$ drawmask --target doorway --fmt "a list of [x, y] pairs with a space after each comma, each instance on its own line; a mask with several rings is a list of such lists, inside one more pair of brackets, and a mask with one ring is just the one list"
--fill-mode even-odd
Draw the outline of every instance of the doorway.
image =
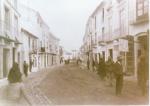
[[111, 49], [109, 49], [109, 55], [113, 60], [113, 50]]
[[3, 49], [3, 76], [4, 78], [7, 77], [9, 69], [9, 65], [8, 60], [9, 62], [8, 58], [9, 60], [9, 49]]

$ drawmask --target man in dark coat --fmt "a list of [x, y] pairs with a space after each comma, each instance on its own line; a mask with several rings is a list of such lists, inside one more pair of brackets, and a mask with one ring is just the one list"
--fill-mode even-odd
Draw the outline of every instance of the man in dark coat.
[[33, 63], [32, 59], [30, 59], [29, 64], [29, 68], [30, 68], [29, 70], [31, 73], [32, 69]]
[[108, 86], [113, 86], [114, 72], [113, 73], [114, 69], [114, 63], [112, 59], [113, 58], [109, 56], [108, 59], [108, 61], [106, 63], [106, 75], [108, 83]]
[[146, 96], [146, 89], [147, 75], [147, 68], [146, 64], [147, 66], [146, 59], [145, 55], [141, 55], [139, 58], [138, 63], [138, 71], [137, 72], [138, 84], [142, 92], [143, 97], [145, 94]]
[[117, 60], [115, 64], [114, 65], [114, 70], [116, 81], [116, 95], [120, 95], [122, 91], [123, 85], [123, 69], [121, 61], [122, 61], [121, 57], [117, 57]]
[[25, 60], [23, 65], [24, 69], [24, 73], [27, 78], [28, 75], [28, 65]]
[[14, 63], [12, 68], [10, 70], [8, 75], [8, 79], [9, 83], [14, 83], [21, 82], [22, 81], [21, 77], [22, 75], [20, 71], [19, 67], [17, 63]]
[[104, 80], [105, 76], [106, 76], [105, 63], [104, 59], [102, 58], [100, 58], [99, 61], [98, 70], [98, 74], [99, 74], [101, 79]]

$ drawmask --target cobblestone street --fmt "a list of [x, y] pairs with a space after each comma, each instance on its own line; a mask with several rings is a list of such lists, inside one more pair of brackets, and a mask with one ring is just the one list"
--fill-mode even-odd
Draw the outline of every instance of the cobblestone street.
[[51, 67], [52, 68], [43, 69], [37, 72], [32, 72], [27, 78], [23, 78], [24, 87], [23, 88], [23, 93], [24, 95], [19, 102], [12, 102], [7, 100], [1, 101], [1, 104], [6, 105], [4, 104], [9, 105], [9, 104], [17, 106], [18, 105], [49, 105], [138, 105], [147, 105], [148, 103], [148, 96], [142, 96], [136, 83], [136, 80], [130, 77], [125, 77], [124, 86], [122, 95], [118, 97], [118, 96], [115, 95], [115, 86], [111, 87], [107, 86], [105, 81], [101, 81], [99, 77], [96, 73], [89, 70], [87, 70], [76, 65], [71, 63], [71, 64], [67, 65], [63, 65]]
[[134, 105], [139, 104], [144, 105], [148, 104], [148, 96], [143, 97], [140, 93], [135, 80], [133, 81], [130, 77], [126, 77], [124, 82], [124, 86], [122, 95], [118, 97], [115, 94], [115, 87], [110, 87], [106, 86], [105, 82], [100, 80], [99, 76], [95, 73], [88, 70], [82, 69], [76, 65], [74, 64], [68, 64], [70, 65], [66, 65], [55, 68], [51, 71], [47, 71], [47, 75], [41, 83], [37, 86], [48, 98], [51, 104], [60, 105], [74, 105], [72, 104], [79, 105], [101, 105], [105, 104], [114, 105]]

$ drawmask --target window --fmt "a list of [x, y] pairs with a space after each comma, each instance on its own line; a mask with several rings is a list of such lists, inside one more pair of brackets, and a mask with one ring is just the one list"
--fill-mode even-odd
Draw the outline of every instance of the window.
[[97, 19], [95, 15], [95, 17], [95, 31], [96, 29], [96, 21]]
[[120, 12], [120, 33], [121, 35], [125, 35], [126, 31], [126, 19], [125, 10], [123, 8]]
[[14, 0], [14, 6], [17, 10], [17, 0]]
[[28, 37], [28, 44], [29, 50], [31, 48], [31, 44], [30, 37]]
[[18, 17], [16, 16], [14, 16], [14, 28], [13, 26], [14, 30], [14, 35], [18, 35]]
[[104, 30], [105, 30], [103, 26], [102, 31], [102, 40], [104, 40]]
[[112, 33], [112, 17], [109, 17], [108, 19], [108, 23], [109, 35], [109, 39], [111, 39]]
[[104, 23], [104, 17], [105, 19], [104, 14], [104, 9], [103, 7], [102, 16], [102, 20]]
[[137, 0], [136, 2], [137, 6], [136, 4], [136, 11], [137, 9], [136, 13], [138, 18], [142, 17], [148, 14], [148, 6], [149, 8], [148, 4], [148, 0]]
[[9, 10], [6, 6], [5, 8], [5, 30], [8, 30], [6, 31], [10, 30], [10, 15]]
[[97, 33], [95, 33], [95, 44], [97, 41]]

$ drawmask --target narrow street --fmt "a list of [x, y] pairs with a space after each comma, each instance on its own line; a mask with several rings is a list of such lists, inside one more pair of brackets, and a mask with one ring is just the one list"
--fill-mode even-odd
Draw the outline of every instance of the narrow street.
[[[128, 78], [125, 78], [123, 92], [121, 96], [117, 97], [115, 94], [115, 87], [110, 87], [106, 86], [105, 82], [100, 80], [99, 76], [95, 73], [88, 70], [82, 69], [78, 66], [75, 64], [70, 63], [72, 64], [60, 66], [49, 70], [48, 70], [45, 78], [38, 84], [36, 88], [39, 88], [42, 92], [49, 100], [52, 103], [50, 104], [61, 105], [102, 105], [106, 104], [113, 105], [134, 105], [138, 104], [144, 105], [148, 104], [148, 96], [143, 97], [143, 95], [142, 97], [135, 81], [129, 80], [125, 80]], [[39, 77], [42, 73], [40, 72], [39, 75], [36, 73]], [[45, 73], [45, 71], [42, 72]], [[35, 79], [37, 78], [38, 80], [37, 76]]]

